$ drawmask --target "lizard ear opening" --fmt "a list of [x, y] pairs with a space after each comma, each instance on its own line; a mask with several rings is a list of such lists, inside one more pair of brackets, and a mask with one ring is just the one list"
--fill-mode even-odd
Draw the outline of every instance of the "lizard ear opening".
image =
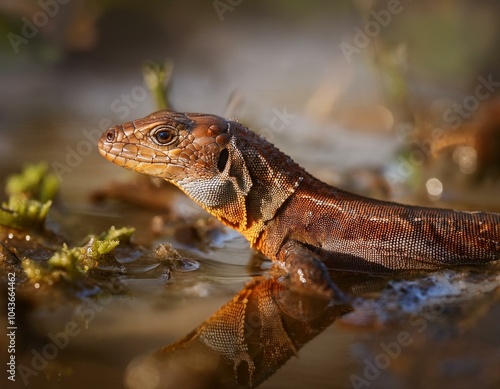
[[235, 190], [242, 195], [245, 196], [248, 194], [252, 185], [252, 180], [243, 155], [239, 149], [236, 145], [233, 137], [231, 142], [228, 147], [230, 161], [229, 162], [229, 168], [228, 175], [233, 181], [235, 185]]
[[229, 153], [227, 149], [226, 148], [222, 150], [221, 150], [219, 154], [219, 157], [217, 163], [218, 170], [222, 173], [224, 171], [228, 161], [229, 155]]

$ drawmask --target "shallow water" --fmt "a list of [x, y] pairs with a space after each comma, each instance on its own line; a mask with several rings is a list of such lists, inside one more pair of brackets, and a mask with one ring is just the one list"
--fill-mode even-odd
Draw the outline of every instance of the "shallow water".
[[[136, 176], [103, 160], [97, 153], [96, 138], [108, 125], [148, 114], [155, 106], [143, 92], [139, 67], [144, 57], [172, 56], [177, 64], [170, 96], [179, 110], [223, 113], [230, 94], [239, 89], [245, 101], [233, 114], [260, 132], [312, 172], [324, 180], [364, 194], [410, 202], [458, 208], [500, 210], [497, 183], [475, 184], [456, 173], [457, 166], [440, 161], [421, 167], [413, 177], [387, 190], [381, 172], [393, 165], [401, 144], [390, 129], [396, 119], [378, 98], [378, 82], [369, 68], [359, 61], [348, 67], [334, 47], [352, 27], [345, 19], [340, 20], [332, 44], [331, 19], [317, 16], [297, 25], [295, 20], [278, 27], [272, 18], [262, 20], [257, 32], [254, 18], [244, 19], [245, 8], [238, 8], [224, 24], [208, 18], [202, 29], [185, 30], [182, 17], [161, 31], [170, 39], [144, 41], [124, 28], [124, 21], [102, 23], [105, 45], [91, 55], [70, 55], [59, 67], [19, 60], [3, 60], [9, 67], [1, 73], [0, 160], [2, 179], [28, 162], [45, 160], [60, 173], [62, 189], [48, 223], [70, 242], [81, 242], [87, 234], [127, 225], [136, 227], [135, 240], [147, 249], [168, 241], [184, 256], [201, 264], [198, 270], [186, 272], [172, 269], [170, 279], [164, 267], [137, 259], [131, 251], [121, 253], [126, 273], [120, 279], [121, 293], [83, 296], [64, 289], [37, 289], [32, 285], [19, 290], [16, 308], [19, 320], [16, 341], [17, 378], [15, 386], [44, 388], [133, 387], [149, 388], [168, 384], [170, 377], [194, 367], [205, 378], [174, 380], [172, 387], [217, 387], [203, 367], [220, 369], [217, 374], [231, 373], [234, 367], [200, 363], [219, 361], [218, 356], [194, 342], [190, 346], [196, 353], [184, 360], [179, 352], [160, 364], [146, 362], [153, 352], [180, 340], [203, 323], [241, 291], [254, 276], [266, 275], [270, 265], [255, 258], [242, 236], [211, 226], [202, 210], [178, 193], [171, 194], [162, 211], [111, 201], [95, 204], [89, 200], [94, 190], [101, 190], [112, 181], [128, 182]], [[283, 299], [275, 314], [289, 314], [300, 323], [308, 323], [308, 311], [323, 320], [311, 326], [300, 350], [280, 367], [271, 365], [261, 388], [313, 387], [318, 388], [399, 388], [468, 387], [495, 388], [500, 386], [500, 338], [498, 328], [500, 320], [500, 269], [494, 268], [445, 270], [429, 274], [376, 277], [339, 273], [331, 274], [339, 286], [355, 297], [351, 309], [332, 313], [334, 307], [318, 307], [303, 299]], [[441, 200], [430, 199], [425, 190], [425, 180], [438, 175], [446, 185]], [[269, 128], [278, 111], [295, 115], [283, 130], [274, 131]], [[423, 94], [454, 95], [428, 81], [419, 85]], [[186, 217], [187, 223], [162, 224], [159, 213]], [[120, 96], [136, 92], [134, 106], [124, 104]], [[201, 218], [201, 235], [195, 240], [192, 226]], [[331, 110], [322, 116], [323, 106], [313, 102], [329, 100]], [[181, 44], [171, 44], [183, 26]], [[7, 346], [4, 338], [0, 342], [2, 359]], [[299, 339], [299, 330], [294, 329], [289, 339]], [[123, 42], [114, 58], [112, 47]], [[6, 328], [4, 316], [0, 316], [1, 328]], [[363, 102], [352, 110], [351, 101]], [[109, 38], [112, 31], [119, 37]]]
[[[130, 387], [180, 387], [217, 387], [207, 377], [185, 380], [178, 375], [180, 366], [196, 366], [204, 352], [180, 361], [171, 374], [172, 365], [167, 363], [152, 366], [144, 361], [148, 354], [177, 341], [199, 326], [243, 288], [253, 275], [266, 274], [268, 264], [249, 265], [252, 253], [243, 237], [226, 229], [215, 228], [200, 240], [186, 243], [186, 228], [164, 225], [164, 234], [159, 236], [150, 231], [159, 212], [111, 201], [92, 205], [88, 200], [91, 190], [117, 179], [114, 168], [93, 153], [63, 181], [62, 202], [53, 212], [50, 223], [63, 231], [69, 239], [80, 241], [87, 233], [99, 231], [115, 226], [133, 225], [137, 229], [136, 240], [150, 248], [162, 242], [171, 242], [183, 256], [199, 262], [200, 269], [188, 272], [172, 270], [170, 278], [163, 276], [157, 265], [137, 262], [132, 252], [126, 251], [118, 255], [128, 272], [120, 279], [126, 293], [110, 296], [75, 299], [63, 289], [54, 296], [31, 287], [24, 288], [17, 301], [22, 316], [18, 325], [21, 330], [16, 347], [19, 388], [24, 383], [37, 387], [86, 387], [121, 386], [124, 382]], [[371, 387], [381, 388], [439, 386], [467, 387], [470, 383], [479, 381], [482, 387], [495, 387], [500, 378], [496, 367], [500, 361], [500, 343], [495, 324], [500, 319], [499, 270], [458, 269], [429, 274], [385, 278], [336, 273], [332, 275], [340, 287], [358, 297], [353, 304], [353, 311], [329, 318], [318, 327], [319, 334], [309, 337], [301, 349], [280, 368], [273, 368], [260, 388], [286, 388], [307, 385], [320, 388]], [[196, 219], [206, 220], [203, 211], [176, 192], [172, 198], [175, 209]], [[34, 159], [43, 158], [45, 152], [29, 156]], [[129, 180], [131, 176], [126, 173], [118, 180]], [[293, 304], [284, 311], [296, 309]], [[297, 338], [297, 332], [292, 332], [291, 338]]]

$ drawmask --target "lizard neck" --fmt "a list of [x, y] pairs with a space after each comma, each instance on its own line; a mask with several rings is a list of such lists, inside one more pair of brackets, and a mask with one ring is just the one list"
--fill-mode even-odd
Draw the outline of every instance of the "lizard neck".
[[[228, 131], [230, 138], [227, 148], [229, 155], [225, 169], [221, 174], [210, 178], [208, 182], [192, 181], [179, 185], [191, 198], [223, 223], [239, 231], [248, 239], [252, 247], [256, 247], [256, 242], [265, 228], [267, 222], [273, 219], [280, 208], [285, 202], [296, 190], [304, 178], [309, 174], [273, 145], [237, 122], [228, 121]], [[211, 189], [202, 191], [202, 187]], [[210, 196], [205, 195], [210, 191]]]
[[288, 199], [296, 191], [300, 184], [309, 174], [290, 158], [269, 142], [236, 122], [230, 122], [235, 147], [240, 151], [252, 183], [245, 198], [246, 220], [245, 225], [240, 227], [240, 231], [250, 242], [252, 247], [256, 247], [258, 239], [266, 227], [267, 222], [273, 219], [279, 210]]

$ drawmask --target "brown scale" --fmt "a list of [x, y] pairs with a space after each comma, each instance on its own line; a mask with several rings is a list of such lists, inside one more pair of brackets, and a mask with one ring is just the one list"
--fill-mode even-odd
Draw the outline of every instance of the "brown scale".
[[[177, 185], [192, 199], [224, 223], [242, 233], [254, 247], [286, 269], [297, 286], [320, 291], [333, 289], [325, 267], [367, 272], [395, 270], [433, 269], [437, 267], [457, 265], [480, 265], [500, 259], [500, 214], [476, 212], [476, 213], [411, 206], [362, 197], [330, 186], [313, 177], [270, 143], [235, 121], [228, 121], [218, 116], [199, 114], [185, 114], [168, 111], [159, 111], [147, 117], [112, 128], [103, 134], [99, 143], [100, 153], [114, 163], [139, 172], [160, 177]], [[140, 155], [157, 156], [147, 161]]]
[[163, 383], [171, 383], [174, 376], [176, 387], [187, 387], [186, 383], [195, 382], [203, 382], [204, 386], [216, 388], [256, 387], [271, 375], [292, 357], [308, 342], [328, 327], [338, 318], [352, 310], [351, 306], [338, 301], [333, 305], [327, 301], [293, 293], [282, 284], [271, 279], [258, 278], [253, 280], [228, 303], [222, 307], [186, 337], [147, 356], [142, 363], [158, 372], [159, 387], [171, 387]]

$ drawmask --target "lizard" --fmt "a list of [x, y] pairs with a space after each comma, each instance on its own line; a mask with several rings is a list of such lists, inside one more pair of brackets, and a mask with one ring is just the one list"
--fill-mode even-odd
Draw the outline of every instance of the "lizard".
[[333, 304], [302, 294], [295, 293], [279, 282], [270, 278], [258, 277], [253, 279], [227, 303], [190, 333], [174, 343], [163, 347], [141, 358], [139, 363], [134, 366], [137, 370], [146, 365], [160, 383], [157, 387], [173, 387], [242, 388], [255, 388], [272, 375], [292, 357], [297, 356], [302, 347], [332, 325], [337, 320], [353, 310], [349, 304]]
[[98, 146], [100, 153], [108, 160], [122, 167], [171, 182], [183, 191], [194, 201], [224, 224], [235, 229], [245, 236], [251, 246], [270, 259], [286, 272], [291, 284], [308, 291], [327, 293], [334, 287], [328, 275], [328, 269], [339, 269], [358, 272], [376, 273], [389, 271], [428, 270], [457, 265], [480, 265], [500, 259], [500, 213], [472, 212], [407, 205], [365, 197], [326, 184], [309, 173], [276, 147], [237, 121], [215, 115], [161, 110], [144, 117], [107, 129], [101, 137]]

